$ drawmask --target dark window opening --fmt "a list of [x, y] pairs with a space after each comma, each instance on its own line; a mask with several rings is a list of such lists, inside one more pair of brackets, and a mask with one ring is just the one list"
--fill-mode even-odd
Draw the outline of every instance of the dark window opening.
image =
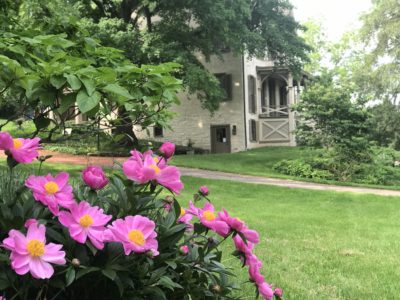
[[222, 128], [217, 128], [216, 131], [216, 138], [217, 142], [224, 143], [228, 142], [227, 141], [227, 130], [228, 129], [220, 127]]
[[163, 137], [163, 127], [157, 125], [155, 126], [154, 127], [154, 137]]
[[257, 122], [254, 120], [250, 120], [250, 139], [251, 141], [256, 142], [257, 140]]
[[276, 106], [275, 91], [275, 80], [269, 80], [268, 84], [269, 92], [269, 97], [270, 101], [269, 104], [271, 107], [275, 107]]
[[232, 99], [232, 74], [220, 73], [218, 74], [214, 74], [218, 80], [219, 80], [221, 89], [225, 92], [225, 97], [224, 97], [223, 101], [231, 101]]
[[287, 90], [286, 86], [282, 86], [281, 88], [280, 86], [280, 105], [282, 106], [286, 106], [287, 104]]

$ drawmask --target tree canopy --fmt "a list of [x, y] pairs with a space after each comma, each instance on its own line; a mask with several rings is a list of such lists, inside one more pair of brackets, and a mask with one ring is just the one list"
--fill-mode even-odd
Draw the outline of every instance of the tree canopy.
[[[171, 75], [178, 70], [179, 65], [171, 63], [156, 65], [145, 65], [137, 66], [126, 59], [121, 50], [115, 48], [102, 46], [99, 42], [93, 39], [69, 16], [57, 20], [43, 18], [43, 27], [52, 28], [53, 33], [49, 33], [34, 25], [28, 26], [29, 15], [21, 15], [24, 6], [13, 5], [14, 11], [10, 10], [12, 4], [11, 0], [1, 12], [2, 18], [7, 21], [4, 30], [0, 31], [0, 101], [18, 101], [19, 115], [34, 111], [33, 120], [37, 129], [36, 134], [53, 123], [48, 139], [57, 128], [64, 127], [65, 120], [70, 117], [66, 112], [77, 103], [78, 113], [86, 113], [96, 121], [102, 119], [104, 125], [110, 125], [107, 119], [115, 109], [123, 107], [129, 116], [133, 124], [139, 124], [145, 127], [151, 124], [165, 122], [171, 115], [167, 108], [178, 101], [176, 94], [180, 87], [180, 81]], [[49, 118], [50, 111], [54, 114], [53, 118]]]
[[[204, 107], [212, 111], [218, 108], [219, 103], [224, 98], [217, 79], [205, 69], [198, 59], [198, 54], [202, 54], [207, 59], [214, 55], [220, 56], [228, 49], [236, 54], [247, 53], [251, 56], [265, 57], [267, 53], [279, 63], [297, 71], [301, 70], [303, 62], [307, 60], [306, 52], [309, 48], [302, 38], [298, 36], [298, 31], [303, 29], [294, 19], [290, 12], [292, 8], [288, 0], [217, 0], [189, 1], [173, 0], [169, 1], [153, 0], [56, 0], [66, 10], [62, 11], [80, 18], [80, 24], [105, 45], [121, 49], [132, 62], [138, 64], [156, 64], [166, 62], [177, 62], [183, 66], [180, 75], [187, 90], [191, 93], [196, 93]], [[58, 7], [50, 7], [41, 1], [33, 0], [24, 0], [32, 3], [25, 8], [32, 16], [43, 20], [43, 16], [53, 17], [60, 13]]]

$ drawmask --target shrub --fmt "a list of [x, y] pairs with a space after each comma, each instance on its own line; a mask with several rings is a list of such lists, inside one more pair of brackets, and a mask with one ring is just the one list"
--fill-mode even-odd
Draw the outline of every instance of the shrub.
[[[0, 250], [0, 294], [10, 299], [218, 299], [232, 299], [231, 292], [235, 287], [232, 283], [232, 274], [221, 262], [223, 254], [219, 245], [232, 239], [236, 248], [234, 255], [243, 261], [243, 266], [248, 266], [250, 279], [255, 284], [256, 292], [266, 299], [274, 298], [274, 291], [260, 273], [261, 263], [252, 251], [259, 240], [258, 232], [248, 228], [244, 222], [230, 216], [226, 210], [216, 212], [204, 187], [196, 193], [188, 208], [183, 209], [173, 196], [183, 189], [178, 168], [168, 165], [168, 160], [149, 151], [143, 153], [132, 151], [132, 156], [122, 165], [123, 173], [116, 172], [107, 177], [99, 167], [85, 170], [82, 181], [75, 182], [74, 187], [69, 183], [69, 173], [63, 172], [55, 176], [25, 175], [16, 172], [19, 163], [30, 163], [36, 155], [37, 144], [28, 139], [12, 139], [7, 133], [0, 133], [0, 149], [8, 153], [8, 174], [1, 174], [0, 187], [0, 236], [3, 246]], [[195, 206], [201, 201], [206, 201], [203, 207]], [[24, 153], [29, 153], [28, 158], [20, 155]]]
[[316, 169], [310, 164], [300, 159], [298, 160], [284, 160], [277, 163], [273, 166], [273, 169], [283, 174], [304, 178], [317, 179], [324, 179], [326, 180], [333, 179], [334, 176], [327, 170], [320, 170]]

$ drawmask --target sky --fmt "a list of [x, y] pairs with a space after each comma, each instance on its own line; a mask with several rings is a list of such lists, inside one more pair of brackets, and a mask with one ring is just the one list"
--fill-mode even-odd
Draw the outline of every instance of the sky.
[[371, 0], [293, 0], [289, 1], [295, 6], [294, 14], [296, 19], [301, 22], [306, 21], [311, 18], [320, 21], [324, 29], [327, 38], [332, 41], [338, 41], [342, 35], [344, 33], [359, 26], [358, 18], [361, 13], [367, 11], [371, 8]]

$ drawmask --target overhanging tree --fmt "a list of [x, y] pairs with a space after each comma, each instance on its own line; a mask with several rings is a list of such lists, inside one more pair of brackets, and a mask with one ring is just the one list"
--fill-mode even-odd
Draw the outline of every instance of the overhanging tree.
[[[145, 127], [156, 122], [166, 122], [171, 115], [168, 110], [172, 104], [179, 103], [176, 94], [180, 87], [180, 81], [170, 74], [177, 72], [179, 65], [171, 63], [161, 64], [157, 66], [149, 65], [136, 66], [126, 59], [121, 50], [103, 46], [83, 31], [69, 18], [65, 26], [69, 29], [68, 34], [41, 34], [37, 28], [25, 28], [13, 20], [16, 15], [7, 14], [9, 5], [2, 12], [2, 17], [10, 24], [0, 32], [0, 101], [18, 101], [19, 115], [35, 110], [33, 120], [37, 129], [36, 134], [53, 124], [48, 136], [48, 140], [56, 130], [65, 125], [66, 112], [77, 105], [78, 113], [87, 113], [95, 121], [102, 120], [102, 124], [107, 126], [111, 124], [109, 117], [112, 112], [122, 107], [130, 117], [131, 125], [139, 124]], [[66, 29], [61, 21], [50, 23], [59, 26], [61, 31]], [[49, 118], [50, 111], [54, 114], [54, 118]], [[113, 125], [119, 126], [114, 121]], [[19, 7], [15, 6], [16, 12]]]

